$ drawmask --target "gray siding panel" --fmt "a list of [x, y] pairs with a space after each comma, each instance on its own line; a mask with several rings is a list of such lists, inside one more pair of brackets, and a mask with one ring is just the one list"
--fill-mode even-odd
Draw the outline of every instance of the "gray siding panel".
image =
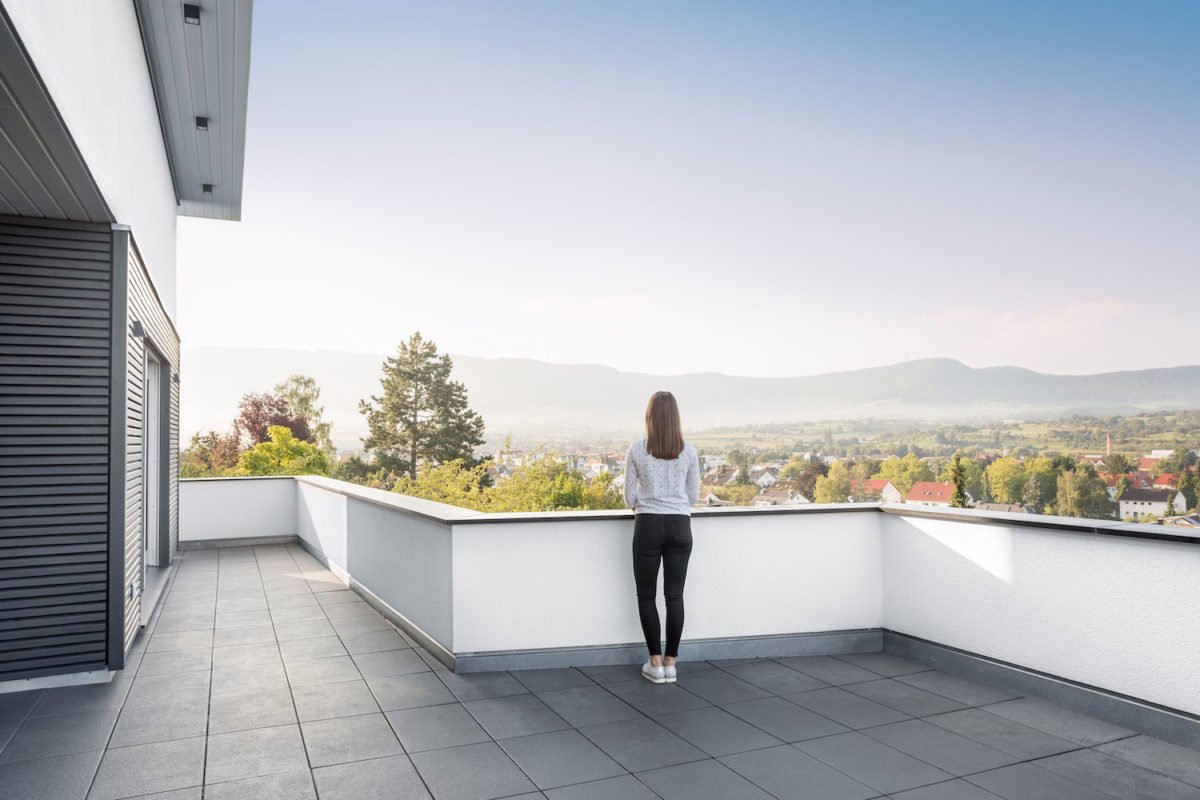
[[[179, 338], [156, 293], [135, 245], [131, 240], [127, 256], [127, 299], [126, 420], [125, 447], [126, 460], [125, 495], [125, 586], [134, 585], [141, 589], [144, 527], [142, 501], [143, 463], [143, 396], [147, 347], [152, 347], [164, 364], [162, 392], [164, 399], [169, 398], [169, 408], [164, 408], [160, 416], [163, 426], [160, 440], [166, 443], [167, 451], [162, 462], [163, 473], [160, 487], [166, 491], [159, 503], [159, 528], [167, 539], [159, 548], [162, 563], [155, 566], [165, 566], [178, 550], [178, 417], [179, 397], [178, 386], [173, 379], [179, 372]], [[129, 646], [139, 627], [141, 593], [137, 590], [131, 595], [125, 591], [125, 647]], [[143, 338], [133, 335], [134, 322], [140, 322], [144, 333]]]
[[111, 235], [110, 226], [0, 217], [0, 680], [103, 668], [107, 663], [108, 475], [111, 279]]

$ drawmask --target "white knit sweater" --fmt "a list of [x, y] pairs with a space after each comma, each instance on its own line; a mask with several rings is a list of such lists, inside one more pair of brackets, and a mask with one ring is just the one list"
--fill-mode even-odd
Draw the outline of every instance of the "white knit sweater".
[[672, 459], [659, 459], [647, 452], [645, 440], [641, 439], [631, 443], [626, 455], [624, 496], [627, 505], [637, 513], [674, 514], [690, 515], [692, 505], [698, 501], [700, 480], [697, 452], [691, 444], [686, 444], [679, 457]]

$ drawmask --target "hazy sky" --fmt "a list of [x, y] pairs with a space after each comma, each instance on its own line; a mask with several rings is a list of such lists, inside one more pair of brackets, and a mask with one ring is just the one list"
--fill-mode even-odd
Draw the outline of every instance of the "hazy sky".
[[1200, 2], [686, 2], [312, 2], [256, 1], [243, 222], [180, 221], [179, 321], [185, 347], [256, 346], [384, 352], [418, 328], [448, 352], [605, 364], [634, 371], [796, 375], [946, 355], [976, 366], [1008, 364], [1072, 373], [1196, 363], [1200, 258]]

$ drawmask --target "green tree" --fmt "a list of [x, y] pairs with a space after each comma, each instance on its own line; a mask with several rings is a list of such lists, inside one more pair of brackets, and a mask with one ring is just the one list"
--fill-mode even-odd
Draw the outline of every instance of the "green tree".
[[612, 483], [611, 477], [590, 487], [580, 473], [551, 457], [545, 457], [530, 465], [516, 470], [511, 477], [486, 491], [488, 499], [488, 510], [500, 512], [513, 511], [539, 511], [614, 509], [624, 508], [623, 496]]
[[741, 448], [734, 448], [729, 451], [728, 458], [729, 463], [737, 469], [733, 481], [734, 484], [741, 486], [747, 486], [751, 485], [750, 474], [750, 454], [745, 450]]
[[964, 508], [968, 507], [965, 470], [961, 455], [956, 454], [952, 457], [949, 467], [949, 481], [953, 486], [950, 505], [955, 508]]
[[848, 502], [851, 488], [851, 479], [849, 470], [844, 461], [838, 461], [831, 465], [827, 475], [821, 476], [816, 479], [814, 489], [813, 501], [817, 503], [843, 503]]
[[1179, 483], [1179, 491], [1184, 495], [1185, 501], [1189, 510], [1194, 510], [1200, 502], [1200, 475], [1194, 469], [1189, 469], [1180, 474]]
[[781, 469], [779, 476], [782, 479], [794, 480], [799, 478], [809, 466], [812, 462], [809, 458], [791, 457]]
[[269, 427], [274, 426], [288, 427], [295, 438], [310, 442], [312, 438], [307, 419], [290, 408], [285, 398], [276, 395], [247, 393], [239, 400], [238, 413], [233, 422], [233, 431], [238, 435], [240, 443], [247, 448], [269, 441]]
[[259, 476], [278, 475], [330, 475], [330, 461], [323, 451], [315, 445], [296, 438], [290, 429], [283, 426], [270, 426], [268, 430], [269, 441], [261, 443], [242, 453], [239, 459], [239, 470], [245, 474]]
[[[1053, 495], [1056, 489], [1058, 472], [1055, 467], [1054, 459], [1046, 456], [1038, 456], [1026, 459], [1023, 465], [1026, 479], [1026, 485], [1023, 489], [1022, 496], [1022, 504], [1035, 513], [1043, 513], [1046, 507], [1053, 503]], [[1035, 479], [1036, 491], [1030, 491], [1027, 485]]]
[[1107, 471], [1113, 474], [1120, 475], [1132, 472], [1136, 467], [1135, 463], [1126, 455], [1122, 453], [1113, 453], [1105, 459]]
[[870, 458], [856, 460], [850, 470], [850, 476], [853, 481], [865, 481], [870, 479], [878, 469], [880, 462]]
[[1105, 485], [1090, 464], [1082, 464], [1072, 471], [1062, 473], [1058, 479], [1055, 508], [1057, 515], [1098, 519], [1112, 518], [1112, 505]]
[[205, 434], [198, 433], [194, 434], [189, 447], [180, 454], [180, 478], [218, 477], [236, 474], [240, 452], [238, 436], [234, 433], [220, 434], [211, 430]]
[[1131, 486], [1131, 482], [1127, 475], [1122, 475], [1118, 480], [1114, 488], [1115, 489], [1113, 499], [1119, 501], [1124, 494]]
[[365, 461], [358, 454], [349, 456], [334, 463], [331, 476], [337, 479], [387, 491], [391, 491], [400, 476], [378, 465]]
[[283, 398], [294, 413], [307, 419], [312, 441], [332, 458], [336, 451], [331, 438], [331, 424], [323, 419], [324, 407], [319, 405], [320, 389], [314, 378], [294, 373], [274, 388], [274, 394]]
[[1032, 471], [1029, 475], [1026, 481], [1022, 496], [1022, 504], [1026, 509], [1035, 513], [1040, 513], [1042, 506], [1041, 490], [1040, 486], [1041, 482], [1040, 474], [1036, 471]]
[[483, 487], [483, 481], [487, 473], [488, 462], [470, 465], [460, 458], [421, 470], [416, 478], [405, 475], [398, 478], [392, 492], [476, 510], [487, 510], [489, 499]]
[[809, 462], [796, 480], [797, 490], [806, 499], [812, 500], [815, 494], [816, 482], [822, 477], [828, 474], [830, 467], [822, 460], [816, 459]]
[[881, 463], [878, 472], [874, 477], [888, 479], [897, 489], [906, 498], [913, 484], [918, 481], [931, 481], [934, 477], [931, 468], [911, 450], [902, 458], [892, 456]]
[[993, 462], [987, 469], [990, 489], [995, 501], [1001, 503], [1021, 503], [1025, 480], [1022, 464], [1012, 457], [1003, 457]]
[[421, 464], [436, 464], [459, 459], [470, 463], [475, 448], [483, 443], [484, 421], [468, 405], [466, 389], [461, 382], [450, 380], [453, 364], [449, 355], [438, 355], [436, 344], [414, 333], [407, 342], [401, 343], [396, 356], [388, 358], [383, 365], [382, 394], [360, 403], [360, 410], [367, 418], [369, 434], [364, 440], [364, 447], [375, 454], [376, 461], [380, 466], [415, 479]]
[[955, 456], [960, 456], [960, 465], [964, 478], [964, 491], [969, 495], [970, 499], [976, 502], [989, 502], [982, 499], [984, 495], [984, 465], [977, 459], [961, 452], [954, 455], [946, 464], [939, 474], [937, 479], [944, 482], [950, 483], [954, 482], [950, 473]]
[[982, 484], [980, 498], [980, 503], [990, 503], [994, 502], [994, 497], [991, 490], [990, 484], [990, 480], [985, 469], [984, 469], [982, 477]]
[[714, 494], [721, 499], [731, 502], [738, 506], [749, 506], [753, 504], [755, 497], [759, 494], [757, 486], [752, 485], [748, 486], [730, 485], [723, 487], [719, 487], [713, 490]]
[[615, 476], [609, 472], [604, 472], [586, 484], [582, 493], [582, 507], [586, 509], [617, 509], [625, 507], [623, 492], [623, 487], [618, 487], [615, 483]]
[[1176, 448], [1171, 456], [1161, 462], [1164, 468], [1163, 471], [1178, 474], [1182, 473], [1197, 464], [1197, 455], [1189, 448], [1181, 446]]

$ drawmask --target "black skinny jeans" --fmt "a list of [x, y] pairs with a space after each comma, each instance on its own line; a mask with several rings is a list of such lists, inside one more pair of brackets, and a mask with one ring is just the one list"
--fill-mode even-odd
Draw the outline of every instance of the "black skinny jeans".
[[656, 605], [657, 582], [660, 560], [664, 566], [664, 592], [666, 603], [667, 644], [666, 657], [677, 657], [684, 623], [683, 591], [693, 543], [689, 515], [640, 513], [635, 516], [633, 544], [633, 563], [640, 619], [649, 653], [653, 656], [662, 654], [660, 622]]

